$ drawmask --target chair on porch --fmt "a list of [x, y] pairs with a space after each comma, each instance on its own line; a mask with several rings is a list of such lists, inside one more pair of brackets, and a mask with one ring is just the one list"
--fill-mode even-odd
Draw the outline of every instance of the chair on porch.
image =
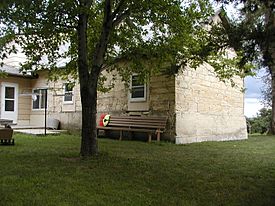
[[8, 145], [14, 145], [15, 143], [13, 137], [12, 139], [13, 133], [13, 129], [9, 126], [4, 127], [6, 128], [0, 128], [0, 140], [1, 144]]

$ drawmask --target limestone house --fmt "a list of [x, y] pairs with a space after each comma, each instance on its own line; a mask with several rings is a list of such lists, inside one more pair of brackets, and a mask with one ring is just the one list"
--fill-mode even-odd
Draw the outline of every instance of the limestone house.
[[[196, 70], [186, 68], [182, 73], [172, 77], [158, 75], [151, 77], [149, 81], [145, 84], [141, 84], [136, 81], [136, 75], [132, 75], [130, 85], [130, 89], [126, 87], [122, 81], [118, 78], [113, 89], [107, 93], [99, 93], [98, 98], [98, 116], [102, 113], [106, 113], [114, 115], [157, 116], [167, 116], [168, 120], [165, 133], [160, 138], [169, 140], [179, 144], [206, 141], [218, 141], [247, 139], [246, 124], [244, 113], [244, 95], [241, 91], [243, 84], [243, 80], [236, 78], [235, 81], [239, 87], [234, 88], [218, 80], [213, 72], [213, 68], [205, 63]], [[68, 86], [67, 81], [48, 82], [47, 77], [47, 71], [41, 71], [36, 75], [20, 73], [12, 67], [5, 66], [1, 69], [9, 73], [7, 78], [0, 78], [1, 88], [0, 98], [1, 100], [1, 109], [0, 118], [12, 119], [19, 125], [29, 125], [44, 126], [45, 105], [47, 105], [47, 117], [57, 119], [60, 121], [62, 129], [81, 129], [81, 105], [79, 87], [77, 83], [73, 88]]]
[[196, 70], [188, 68], [181, 73], [173, 77], [161, 76], [154, 76], [145, 84], [136, 83], [136, 75], [132, 75], [131, 90], [125, 87], [123, 83], [117, 81], [114, 89], [107, 93], [99, 95], [98, 104], [98, 112], [119, 115], [156, 116], [168, 116], [168, 121], [166, 131], [161, 139], [167, 139], [173, 141], [178, 144], [207, 141], [219, 141], [247, 139], [246, 122], [244, 114], [244, 95], [241, 89], [243, 86], [243, 79], [236, 78], [237, 88], [232, 88], [231, 86], [219, 81], [216, 77], [212, 67], [205, 63]]

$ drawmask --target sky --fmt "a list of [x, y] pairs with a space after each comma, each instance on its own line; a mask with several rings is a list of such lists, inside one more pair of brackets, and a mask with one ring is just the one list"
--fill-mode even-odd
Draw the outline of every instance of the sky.
[[259, 71], [256, 76], [252, 77], [250, 76], [245, 78], [245, 89], [246, 87], [245, 94], [245, 101], [244, 110], [245, 116], [250, 117], [254, 117], [260, 109], [264, 107], [262, 103], [261, 105], [261, 90], [263, 87], [264, 83], [262, 77], [264, 76], [265, 72], [263, 69]]

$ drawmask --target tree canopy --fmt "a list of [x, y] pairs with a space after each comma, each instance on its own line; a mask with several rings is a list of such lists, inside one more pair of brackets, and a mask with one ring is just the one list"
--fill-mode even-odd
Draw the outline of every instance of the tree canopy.
[[268, 85], [264, 91], [264, 100], [270, 101], [270, 97], [272, 97], [271, 103], [272, 107], [272, 116], [271, 133], [275, 134], [275, 2], [272, 0], [216, 0], [225, 4], [232, 3], [237, 8], [239, 8], [240, 14], [239, 18], [232, 21], [220, 30], [220, 33], [226, 33], [229, 37], [228, 39], [224, 39], [221, 41], [223, 44], [229, 43], [235, 50], [240, 52], [243, 54], [239, 62], [239, 67], [241, 67], [248, 62], [253, 63], [255, 68], [266, 68], [270, 76], [270, 86], [269, 88]]
[[248, 118], [248, 121], [250, 125], [250, 133], [262, 133], [260, 134], [268, 133], [270, 132], [271, 118], [271, 109], [262, 108], [257, 114], [256, 117]]
[[[82, 134], [81, 155], [86, 156], [97, 154], [96, 113], [97, 87], [100, 80], [100, 75], [103, 70], [114, 68], [118, 70], [121, 75], [133, 72], [138, 73], [145, 77], [155, 73], [174, 74], [187, 65], [195, 68], [200, 64], [206, 61], [215, 66], [217, 74], [223, 80], [241, 72], [230, 65], [235, 63], [238, 57], [230, 58], [224, 58], [224, 51], [214, 43], [214, 37], [206, 26], [214, 12], [208, 0], [194, 0], [188, 1], [172, 0], [57, 0], [7, 0], [0, 3], [0, 56], [3, 60], [12, 52], [18, 52], [14, 44], [19, 45], [28, 59], [21, 68], [36, 70], [48, 68], [52, 74], [53, 79], [62, 75], [70, 75], [79, 79], [82, 107]], [[66, 64], [61, 69], [58, 65], [61, 59], [66, 59]], [[121, 68], [119, 62], [127, 62], [127, 66]], [[67, 49], [61, 50], [62, 46]]]
[[[85, 13], [89, 16], [87, 23], [87, 57], [88, 65], [93, 64], [97, 58], [96, 52], [101, 46], [106, 49], [101, 51], [105, 53], [104, 58], [99, 65], [103, 71], [102, 62], [103, 60], [105, 65], [112, 65], [118, 61], [127, 60], [133, 64], [130, 68], [136, 68], [132, 66], [138, 62], [139, 72], [142, 61], [146, 64], [150, 61], [157, 59], [158, 66], [150, 68], [159, 69], [158, 65], [174, 65], [185, 64], [200, 61], [195, 53], [202, 45], [206, 39], [204, 38], [206, 31], [202, 30], [202, 25], [208, 21], [209, 17], [212, 13], [211, 7], [207, 1], [189, 1], [183, 2], [178, 0], [162, 1], [158, 0], [148, 1], [111, 0], [101, 1], [83, 1], [69, 0], [65, 1], [57, 0], [43, 0], [9, 1], [1, 2], [1, 23], [2, 27], [0, 44], [2, 48], [1, 57], [4, 58], [11, 52], [17, 52], [13, 44], [6, 44], [14, 42], [20, 46], [28, 59], [23, 68], [32, 69], [52, 68], [52, 70], [58, 68], [58, 62], [62, 59], [68, 59], [66, 66], [66, 71], [73, 72], [77, 72], [78, 50], [78, 34], [77, 32], [80, 28], [79, 22], [81, 13]], [[60, 51], [60, 46], [69, 44], [67, 51]], [[43, 65], [43, 57], [47, 56], [47, 61]]]

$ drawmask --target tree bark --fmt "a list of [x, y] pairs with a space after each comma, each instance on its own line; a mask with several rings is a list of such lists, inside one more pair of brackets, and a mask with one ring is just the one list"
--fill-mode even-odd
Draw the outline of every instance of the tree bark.
[[[78, 69], [80, 85], [80, 91], [82, 107], [82, 130], [81, 135], [82, 137], [80, 155], [86, 157], [96, 155], [98, 152], [97, 139], [96, 124], [97, 102], [97, 88], [98, 74], [90, 74], [89, 71], [88, 58], [87, 37], [88, 15], [85, 11], [79, 15], [77, 31], [78, 37]], [[91, 1], [87, 0], [82, 0], [80, 5], [84, 10], [89, 8]], [[94, 68], [91, 70], [94, 71]]]
[[272, 93], [272, 110], [271, 129], [271, 134], [275, 135], [275, 15], [273, 7], [274, 5], [273, 1], [269, 0], [267, 1], [266, 2], [266, 6], [267, 8], [265, 16], [266, 26], [265, 31], [266, 29], [266, 35], [264, 47], [263, 49], [264, 59], [266, 62], [271, 75], [271, 79], [272, 79], [271, 83]]
[[97, 115], [97, 86], [98, 76], [96, 75], [92, 76], [92, 74], [89, 79], [88, 83], [83, 83], [81, 87], [81, 92], [82, 114], [82, 133], [81, 150], [80, 152], [81, 156], [85, 157], [97, 155], [98, 151], [97, 138], [96, 121]]
[[272, 80], [271, 82], [272, 86], [271, 84], [272, 92], [272, 113], [271, 122], [271, 126], [270, 130], [271, 134], [275, 134], [275, 70], [271, 71]]
[[[88, 59], [87, 36], [88, 14], [84, 12], [79, 15], [79, 19], [77, 31], [78, 31], [78, 66], [80, 85], [80, 89], [82, 108], [82, 134], [81, 148], [80, 155], [86, 157], [95, 155], [98, 153], [97, 138], [96, 122], [97, 112], [97, 84], [101, 69], [103, 65], [109, 39], [110, 33], [112, 29], [112, 25], [111, 8], [112, 5], [111, 0], [105, 0], [104, 18], [102, 26], [102, 31], [100, 37], [93, 55], [93, 60], [90, 73], [89, 70]], [[84, 7], [87, 9], [86, 5], [89, 0], [83, 0], [82, 5]]]
[[91, 4], [91, 0], [80, 0], [81, 5], [84, 9], [84, 12], [79, 15], [78, 25], [77, 29], [78, 35], [78, 68], [80, 84], [80, 89], [82, 108], [82, 134], [81, 149], [80, 154], [85, 157], [96, 155], [98, 153], [97, 138], [96, 122], [97, 112], [97, 86], [98, 80], [101, 70], [103, 66], [104, 60], [108, 45], [110, 35], [112, 30], [115, 26], [114, 23], [119, 24], [128, 14], [128, 12], [121, 14], [115, 22], [113, 22], [114, 18], [114, 15], [112, 15], [112, 8], [113, 4], [112, 0], [105, 0], [104, 11], [104, 16], [102, 24], [101, 33], [94, 52], [92, 64], [90, 72], [89, 71], [88, 57], [87, 38], [88, 19], [88, 15], [85, 11], [85, 9], [88, 9], [90, 4]]

